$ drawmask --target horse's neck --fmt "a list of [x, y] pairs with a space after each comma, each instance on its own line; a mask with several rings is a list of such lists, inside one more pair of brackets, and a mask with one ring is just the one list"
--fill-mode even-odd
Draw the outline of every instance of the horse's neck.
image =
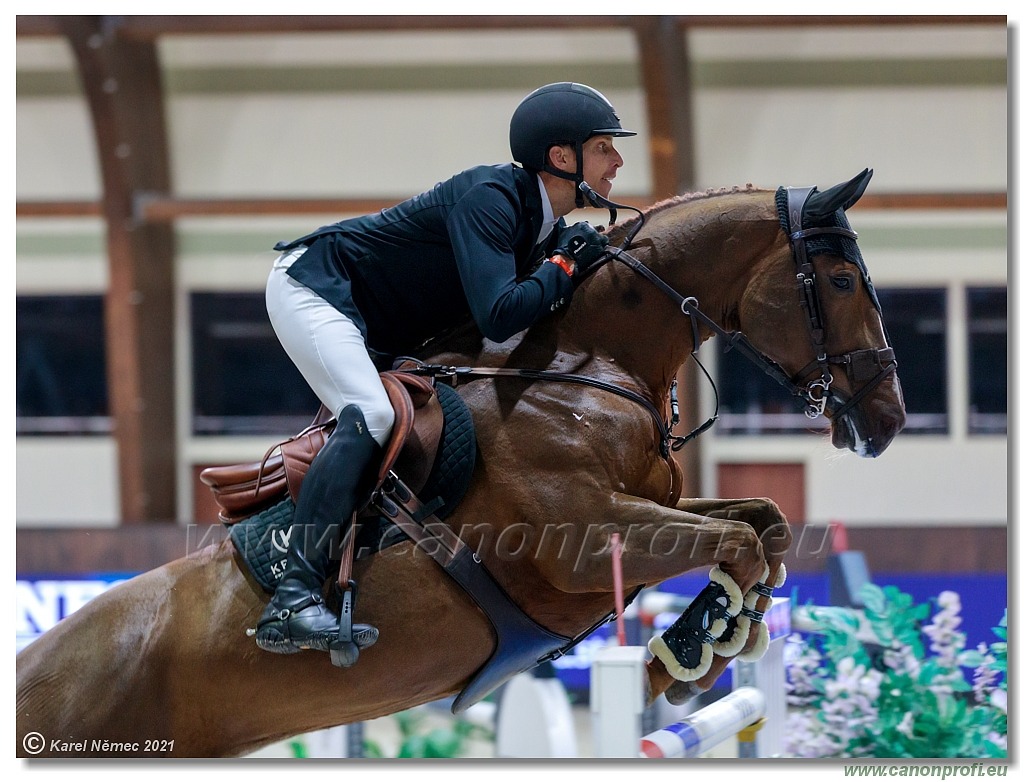
[[[761, 191], [737, 193], [680, 203], [656, 213], [629, 250], [682, 296], [696, 298], [702, 311], [724, 328], [736, 328], [735, 319], [748, 283], [784, 246], [770, 194]], [[583, 352], [606, 358], [607, 364], [634, 378], [654, 396], [663, 395], [694, 347], [691, 323], [675, 301], [637, 273], [613, 259], [579, 290], [560, 328], [565, 341], [579, 346]], [[702, 329], [702, 340], [710, 337], [710, 330]]]

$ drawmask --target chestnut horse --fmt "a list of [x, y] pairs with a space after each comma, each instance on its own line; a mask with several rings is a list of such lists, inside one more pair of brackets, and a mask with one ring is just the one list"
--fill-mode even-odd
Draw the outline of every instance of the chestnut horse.
[[[381, 638], [350, 668], [334, 667], [327, 654], [308, 652], [285, 656], [261, 652], [248, 634], [269, 599], [241, 563], [230, 539], [114, 586], [42, 636], [17, 656], [17, 755], [236, 757], [296, 734], [377, 717], [457, 694], [487, 660], [495, 643], [490, 623], [472, 600], [408, 540], [355, 563], [358, 620], [378, 626]], [[613, 247], [635, 232], [631, 246], [581, 283], [570, 306], [503, 345], [472, 338], [423, 358], [439, 364], [539, 369], [583, 375], [632, 391], [666, 412], [673, 378], [698, 344], [716, 332], [744, 333], [763, 367], [782, 371], [810, 408], [831, 418], [832, 444], [868, 457], [880, 454], [904, 424], [905, 411], [877, 300], [843, 213], [864, 192], [869, 170], [846, 183], [810, 196], [799, 214], [785, 215], [777, 192], [749, 187], [675, 198], [608, 232]], [[624, 587], [652, 586], [690, 570], [717, 564], [747, 593], [768, 569], [773, 580], [791, 540], [784, 515], [770, 499], [678, 499], [680, 474], [652, 417], [636, 400], [595, 387], [536, 379], [496, 377], [469, 379], [457, 385], [475, 421], [478, 457], [470, 489], [447, 523], [472, 545], [496, 580], [532, 619], [557, 634], [575, 638], [607, 616], [615, 604], [609, 539], [619, 532]], [[710, 670], [697, 682], [676, 682], [657, 657], [648, 664], [648, 696], [682, 700], [710, 687], [729, 660], [716, 655]], [[881, 367], [878, 373], [843, 372], [842, 364]], [[824, 251], [798, 252], [815, 241], [831, 241]]]

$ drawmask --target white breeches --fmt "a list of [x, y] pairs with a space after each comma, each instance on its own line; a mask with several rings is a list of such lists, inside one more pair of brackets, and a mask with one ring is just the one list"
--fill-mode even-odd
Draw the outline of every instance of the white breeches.
[[287, 268], [307, 249], [301, 246], [280, 256], [274, 263], [268, 279], [266, 294], [267, 308], [271, 323], [281, 344], [306, 381], [324, 405], [336, 416], [347, 406], [353, 404], [360, 408], [373, 438], [382, 446], [386, 445], [394, 422], [394, 412], [377, 370], [368, 354], [362, 334], [352, 321], [313, 291], [287, 275]]

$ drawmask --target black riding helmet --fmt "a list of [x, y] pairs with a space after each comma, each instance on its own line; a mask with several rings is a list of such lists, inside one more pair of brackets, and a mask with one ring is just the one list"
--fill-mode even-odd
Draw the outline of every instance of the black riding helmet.
[[[513, 159], [529, 170], [546, 171], [561, 178], [576, 182], [577, 187], [576, 200], [577, 207], [583, 207], [582, 193], [577, 188], [583, 180], [583, 143], [595, 135], [610, 135], [616, 137], [635, 136], [636, 132], [623, 129], [612, 105], [600, 92], [580, 83], [560, 82], [543, 86], [529, 94], [517, 107], [510, 121], [510, 143]], [[576, 153], [577, 169], [576, 174], [568, 174], [549, 165], [546, 154], [551, 147], [560, 144], [572, 144]]]

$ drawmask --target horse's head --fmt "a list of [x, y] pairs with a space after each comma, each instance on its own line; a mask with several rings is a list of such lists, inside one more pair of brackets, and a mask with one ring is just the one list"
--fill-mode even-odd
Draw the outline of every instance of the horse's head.
[[845, 212], [861, 197], [873, 173], [867, 169], [850, 180], [820, 193], [816, 188], [779, 188], [775, 197], [781, 230], [788, 239], [789, 250], [769, 255], [748, 286], [737, 314], [750, 341], [776, 360], [806, 402], [809, 417], [825, 414], [831, 421], [832, 441], [837, 448], [847, 448], [861, 456], [879, 456], [905, 424], [905, 410], [893, 350], [889, 344], [878, 299]]

